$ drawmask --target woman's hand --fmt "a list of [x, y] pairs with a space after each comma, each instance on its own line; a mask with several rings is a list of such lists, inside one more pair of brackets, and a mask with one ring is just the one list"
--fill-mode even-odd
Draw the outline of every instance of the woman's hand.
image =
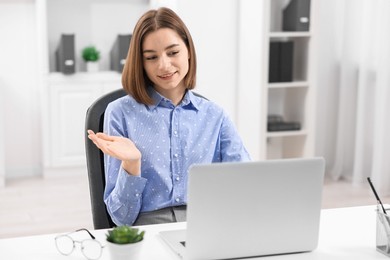
[[129, 174], [138, 176], [140, 175], [141, 157], [141, 153], [130, 139], [124, 137], [114, 136], [110, 136], [100, 132], [95, 134], [92, 130], [88, 130], [88, 138], [104, 153], [111, 156], [116, 158], [122, 161], [122, 166]]

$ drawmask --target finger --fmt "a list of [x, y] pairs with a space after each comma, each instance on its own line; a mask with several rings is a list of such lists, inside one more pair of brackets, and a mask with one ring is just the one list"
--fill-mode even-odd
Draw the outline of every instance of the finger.
[[90, 134], [89, 133], [88, 138], [94, 142], [95, 143], [97, 141], [98, 137], [94, 134]]
[[107, 135], [107, 134], [99, 132], [99, 133], [96, 134], [97, 137], [102, 139], [106, 141], [114, 141], [116, 137]]
[[95, 139], [97, 140], [92, 142], [98, 147], [96, 148], [99, 148], [103, 153], [107, 153], [107, 146], [110, 144], [105, 141], [101, 139], [97, 138]]
[[91, 134], [87, 136], [89, 137], [88, 138], [100, 149], [104, 152], [102, 148], [103, 148], [106, 142], [105, 140], [99, 139], [95, 134]]
[[96, 145], [96, 142], [98, 138], [95, 133], [91, 130], [87, 130], [88, 136], [88, 138], [94, 142]]
[[87, 132], [88, 136], [93, 135], [95, 135], [95, 133], [91, 130], [87, 130]]
[[97, 137], [94, 135], [89, 135], [88, 138], [100, 149], [99, 141]]

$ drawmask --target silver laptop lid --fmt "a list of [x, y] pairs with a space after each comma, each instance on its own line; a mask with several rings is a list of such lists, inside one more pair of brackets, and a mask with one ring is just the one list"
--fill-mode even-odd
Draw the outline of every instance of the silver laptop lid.
[[322, 189], [325, 163], [323, 158], [309, 158], [307, 159], [287, 159], [240, 163], [225, 163], [205, 165], [195, 165], [190, 168], [188, 198], [186, 244], [186, 254], [189, 259], [218, 259], [255, 256], [310, 251], [316, 248], [318, 241], [319, 224], [322, 196]]

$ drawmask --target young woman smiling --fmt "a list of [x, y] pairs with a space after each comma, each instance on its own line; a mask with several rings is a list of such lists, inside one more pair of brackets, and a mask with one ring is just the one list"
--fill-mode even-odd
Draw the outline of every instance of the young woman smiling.
[[134, 29], [122, 77], [122, 84], [128, 95], [111, 102], [106, 109], [104, 127], [104, 133], [95, 133], [89, 130], [89, 138], [105, 153], [105, 164], [106, 184], [104, 198], [108, 211], [115, 225], [140, 225], [182, 221], [186, 221], [187, 185], [188, 168], [193, 164], [238, 161], [249, 161], [250, 157], [244, 146], [232, 122], [222, 108], [210, 101], [192, 92], [196, 82], [196, 55], [194, 45], [189, 31], [178, 15], [168, 8], [160, 8], [145, 13], [139, 20]]

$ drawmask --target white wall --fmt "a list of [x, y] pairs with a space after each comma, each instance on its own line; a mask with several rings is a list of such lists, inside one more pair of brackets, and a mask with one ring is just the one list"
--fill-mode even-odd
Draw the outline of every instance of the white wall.
[[5, 103], [4, 95], [3, 90], [4, 92], [4, 86], [1, 81], [1, 77], [0, 80], [0, 187], [3, 187], [5, 184], [5, 160], [4, 137], [4, 126], [5, 126], [4, 122], [5, 118], [4, 115], [4, 101]]
[[238, 29], [238, 0], [216, 0], [212, 1], [200, 0], [177, 1], [177, 12], [186, 24], [190, 31], [193, 38], [197, 54], [198, 68], [197, 86], [195, 90], [223, 107], [229, 114], [234, 121], [236, 121], [236, 100], [237, 78], [237, 65], [238, 59], [237, 55]]
[[37, 83], [37, 56], [36, 35], [34, 1], [30, 0], [20, 0], [16, 1], [0, 1], [0, 81], [4, 103], [5, 115], [4, 121], [1, 122], [4, 128], [4, 142], [6, 175], [10, 177], [22, 175], [33, 175], [38, 173], [40, 168], [41, 158], [40, 118], [39, 111], [39, 91]]
[[[253, 136], [253, 132], [260, 133], [261, 97], [254, 88], [259, 88], [262, 79], [261, 71], [262, 29], [263, 25], [262, 20], [263, 2], [256, 0], [241, 1], [237, 0], [215, 0], [211, 1], [201, 0], [177, 1], [176, 10], [188, 27], [194, 40], [197, 54], [198, 66], [197, 85], [196, 90], [224, 108], [234, 122], [252, 159], [257, 160], [260, 155], [260, 141], [259, 134]], [[252, 35], [244, 40], [243, 36]], [[247, 32], [253, 30], [252, 34]]]
[[317, 25], [317, 34], [316, 32], [317, 42], [316, 60], [317, 74], [317, 96], [316, 145], [316, 154], [325, 157], [328, 166], [332, 166], [334, 162], [336, 133], [337, 129], [337, 114], [338, 104], [340, 63], [341, 39], [341, 35], [343, 31], [343, 26], [342, 15], [337, 15], [337, 13], [344, 12], [340, 7], [339, 1], [334, 0], [332, 1], [317, 1], [318, 8]]
[[264, 48], [263, 44], [265, 41], [263, 36], [267, 28], [264, 16], [265, 1], [251, 0], [239, 1], [239, 15], [238, 54], [238, 66], [237, 70], [238, 82], [237, 86], [238, 94], [236, 98], [237, 103], [236, 110], [236, 116], [237, 126], [245, 145], [253, 160], [257, 160], [261, 158], [265, 158], [265, 148], [261, 149], [261, 143], [263, 139], [261, 135], [266, 127], [261, 117], [265, 114], [266, 106], [260, 101], [264, 99], [265, 91], [261, 91], [260, 87], [264, 81], [264, 77], [269, 77], [262, 72], [263, 64], [268, 61], [268, 56], [263, 52]]

